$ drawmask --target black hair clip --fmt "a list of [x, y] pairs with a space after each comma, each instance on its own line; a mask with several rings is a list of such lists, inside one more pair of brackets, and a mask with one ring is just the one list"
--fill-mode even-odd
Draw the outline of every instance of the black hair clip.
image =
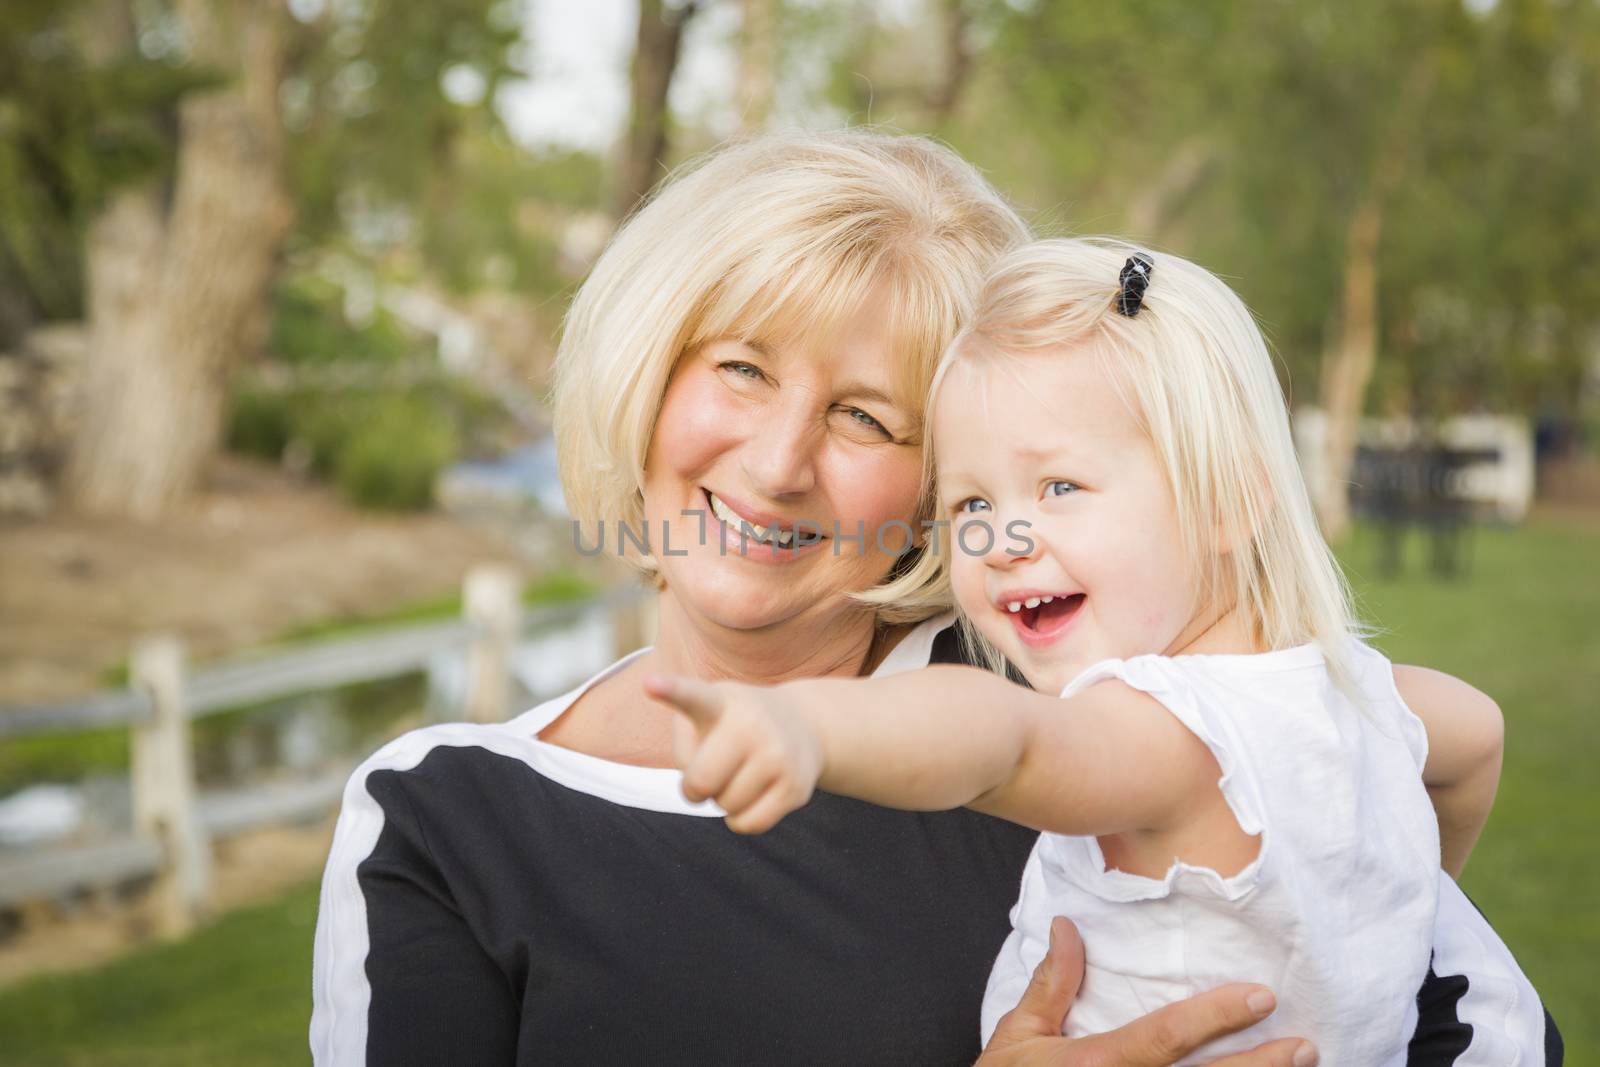
[[1120, 287], [1116, 297], [1117, 310], [1126, 317], [1135, 317], [1142, 308], [1143, 297], [1150, 283], [1154, 265], [1153, 260], [1143, 253], [1136, 253], [1128, 258], [1119, 275]]

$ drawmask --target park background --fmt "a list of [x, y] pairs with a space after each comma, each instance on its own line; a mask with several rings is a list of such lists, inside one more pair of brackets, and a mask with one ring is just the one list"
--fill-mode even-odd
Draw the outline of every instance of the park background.
[[[1498, 805], [1462, 882], [1522, 962], [1565, 1032], [1571, 1064], [1600, 1058], [1600, 882], [1593, 769], [1600, 733], [1600, 3], [1595, 0], [1137, 0], [1116, 5], [1017, 0], [433, 0], [9, 0], [0, 11], [0, 873], [128, 831], [130, 728], [37, 728], [140, 680], [135, 647], [152, 634], [174, 635], [195, 670], [266, 650], [310, 650], [460, 618], [467, 575], [512, 576], [514, 600], [556, 628], [508, 653], [510, 711], [555, 685], [538, 664], [605, 656], [648, 631], [616, 609], [619, 575], [572, 553], [554, 477], [544, 393], [563, 308], [616, 224], [672, 166], [726, 139], [768, 128], [870, 124], [937, 136], [974, 161], [1044, 234], [1118, 232], [1198, 260], [1234, 284], [1262, 321], [1308, 440], [1318, 506], [1388, 654], [1462, 675], [1500, 701], [1507, 723], [1506, 762]], [[305, 1060], [316, 885], [331, 807], [214, 841], [206, 899], [176, 913], [169, 869], [27, 897], [0, 884], [0, 1064], [286, 1063]], [[405, 727], [462, 715], [470, 672], [449, 655], [407, 674], [226, 708], [193, 725], [195, 795], [342, 767]], [[1511, 473], [1475, 503], [1438, 493], [1441, 449], [1485, 445]]]

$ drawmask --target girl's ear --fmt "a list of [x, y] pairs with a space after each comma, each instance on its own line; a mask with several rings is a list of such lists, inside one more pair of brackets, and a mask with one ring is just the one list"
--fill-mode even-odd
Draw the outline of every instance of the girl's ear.
[[1276, 499], [1271, 483], [1264, 470], [1256, 467], [1246, 484], [1254, 488], [1246, 490], [1237, 508], [1216, 507], [1212, 532], [1215, 552], [1223, 556], [1230, 556], [1240, 546], [1254, 542]]

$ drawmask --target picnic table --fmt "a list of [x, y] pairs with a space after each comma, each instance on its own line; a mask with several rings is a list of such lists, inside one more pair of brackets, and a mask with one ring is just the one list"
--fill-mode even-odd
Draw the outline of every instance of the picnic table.
[[1502, 453], [1496, 448], [1451, 448], [1436, 443], [1401, 447], [1382, 448], [1362, 445], [1357, 451], [1353, 476], [1352, 503], [1355, 512], [1376, 522], [1380, 529], [1378, 568], [1383, 577], [1393, 577], [1402, 571], [1407, 532], [1414, 528], [1424, 531], [1428, 538], [1430, 571], [1441, 578], [1456, 578], [1466, 571], [1470, 547], [1469, 534], [1483, 507], [1465, 491], [1462, 472], [1475, 465], [1499, 462]]

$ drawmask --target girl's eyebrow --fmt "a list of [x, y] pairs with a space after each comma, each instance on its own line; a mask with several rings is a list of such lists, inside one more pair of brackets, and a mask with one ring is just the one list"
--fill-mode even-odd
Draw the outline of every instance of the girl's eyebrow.
[[1059, 460], [1071, 454], [1071, 450], [1060, 446], [1023, 444], [1010, 449], [1012, 455], [1021, 459], [1037, 461]]
[[954, 492], [966, 493], [978, 486], [978, 480], [966, 470], [959, 468], [941, 468], [937, 474], [935, 484], [936, 495], [941, 499]]

